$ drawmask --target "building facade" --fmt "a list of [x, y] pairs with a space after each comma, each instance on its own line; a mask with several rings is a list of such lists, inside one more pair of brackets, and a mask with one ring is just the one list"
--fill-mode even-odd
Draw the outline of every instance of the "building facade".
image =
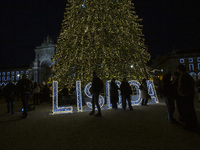
[[174, 73], [176, 70], [178, 65], [181, 64], [185, 65], [188, 73], [193, 77], [195, 81], [200, 80], [200, 51], [196, 50], [184, 51], [177, 50], [173, 50], [172, 53], [170, 53], [166, 55], [160, 56], [154, 60], [153, 59], [152, 68], [155, 68], [159, 70], [163, 70], [163, 74], [165, 74], [169, 72]]
[[34, 51], [35, 51], [35, 59], [31, 65], [23, 67], [24, 66], [19, 67], [7, 68], [0, 68], [0, 86], [5, 85], [7, 85], [10, 80], [12, 80], [15, 84], [21, 79], [23, 74], [26, 74], [28, 78], [32, 80], [34, 82], [36, 82], [40, 84], [44, 82], [47, 82], [49, 77], [51, 76], [50, 69], [53, 64], [51, 60], [51, 59], [55, 54], [55, 45], [52, 40], [48, 35], [44, 40], [44, 42], [40, 45], [42, 46], [37, 46]]
[[28, 66], [24, 66], [26, 67], [21, 67], [5, 68], [1, 68], [0, 71], [0, 86], [4, 85], [2, 84], [7, 85], [10, 80], [12, 80], [15, 84], [21, 79], [23, 74], [26, 74], [29, 79], [30, 77], [30, 67]]

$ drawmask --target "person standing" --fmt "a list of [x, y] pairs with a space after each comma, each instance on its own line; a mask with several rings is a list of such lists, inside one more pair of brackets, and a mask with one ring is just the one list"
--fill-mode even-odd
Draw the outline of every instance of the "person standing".
[[181, 109], [181, 117], [183, 122], [185, 122], [185, 129], [190, 130], [196, 130], [198, 127], [197, 118], [196, 113], [194, 107], [194, 102], [195, 88], [194, 90], [195, 85], [194, 80], [186, 71], [186, 67], [184, 65], [180, 65], [177, 67], [177, 71], [181, 74], [180, 75], [178, 82], [178, 94], [180, 95]]
[[164, 75], [162, 82], [162, 93], [165, 100], [166, 105], [167, 109], [167, 120], [171, 123], [178, 123], [174, 118], [173, 116], [175, 111], [175, 106], [173, 94], [173, 87], [171, 79], [172, 75], [171, 77], [171, 73], [168, 73]]
[[10, 113], [11, 111], [11, 114], [14, 114], [14, 109], [13, 105], [14, 107], [15, 92], [15, 85], [14, 85], [12, 80], [10, 80], [10, 81], [5, 88], [5, 93], [7, 105], [7, 113]]
[[182, 109], [181, 105], [181, 101], [180, 97], [178, 93], [178, 82], [180, 74], [176, 71], [172, 76], [172, 84], [173, 88], [172, 92], [173, 90], [173, 95], [174, 103], [176, 103], [176, 108], [179, 114], [179, 120], [182, 121], [181, 115], [182, 117], [181, 112], [182, 112], [181, 109]]
[[148, 97], [149, 99], [148, 94], [148, 90], [147, 86], [146, 79], [143, 79], [142, 82], [142, 84], [141, 84], [139, 89], [141, 90], [141, 95], [142, 101], [141, 105], [144, 106], [149, 106], [147, 105], [148, 101]]
[[39, 103], [40, 89], [39, 85], [38, 85], [36, 81], [34, 84], [33, 96], [34, 100], [34, 105], [38, 105]]
[[28, 105], [28, 101], [30, 98], [33, 88], [32, 82], [31, 80], [27, 78], [26, 74], [23, 74], [22, 79], [18, 81], [20, 82], [17, 83], [17, 87], [21, 96], [22, 103], [24, 111], [23, 112], [23, 118], [27, 118], [28, 115], [27, 110]]
[[125, 111], [126, 107], [126, 99], [128, 101], [129, 109], [132, 110], [133, 110], [131, 103], [131, 97], [130, 96], [132, 93], [131, 87], [127, 81], [126, 78], [124, 78], [121, 84], [120, 88], [122, 99], [122, 107]]
[[96, 115], [97, 117], [101, 117], [102, 116], [101, 109], [99, 103], [99, 96], [101, 92], [103, 89], [103, 81], [98, 77], [96, 72], [93, 72], [93, 78], [91, 90], [92, 96], [92, 112], [91, 110], [90, 115], [94, 115], [95, 113], [95, 105], [96, 105], [98, 109], [98, 113]]
[[44, 101], [44, 84], [40, 84], [40, 90], [39, 97], [40, 103], [43, 103]]
[[43, 89], [43, 94], [44, 98], [43, 96], [45, 102], [50, 102], [50, 95], [51, 91], [48, 85], [49, 84], [45, 84], [44, 88]]
[[118, 107], [117, 108], [117, 103], [119, 100], [118, 91], [119, 89], [116, 83], [115, 84], [115, 79], [114, 77], [111, 81], [110, 86], [110, 100], [111, 98], [112, 107], [113, 109], [117, 109]]

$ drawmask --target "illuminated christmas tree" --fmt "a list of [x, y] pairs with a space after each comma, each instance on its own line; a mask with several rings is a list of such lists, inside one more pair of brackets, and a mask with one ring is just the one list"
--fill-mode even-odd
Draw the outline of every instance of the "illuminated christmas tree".
[[57, 41], [56, 54], [52, 60], [55, 62], [54, 69], [54, 76], [51, 78], [59, 82], [59, 86], [63, 87], [66, 84], [74, 83], [75, 80], [81, 80], [83, 84], [91, 80], [91, 74], [95, 69], [102, 80], [109, 80], [114, 77], [115, 77], [119, 80], [126, 76], [132, 79], [137, 79], [149, 76], [148, 75], [148, 69], [146, 66], [147, 61], [150, 59], [150, 55], [147, 51], [147, 47], [144, 42], [144, 37], [142, 33], [142, 25], [140, 25], [141, 19], [139, 19], [134, 10], [134, 4], [129, 0], [69, 0], [64, 14], [64, 18], [61, 31]]

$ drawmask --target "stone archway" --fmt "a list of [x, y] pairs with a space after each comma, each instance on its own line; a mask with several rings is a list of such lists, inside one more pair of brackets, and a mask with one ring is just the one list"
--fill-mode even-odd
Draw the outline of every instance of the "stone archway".
[[34, 60], [32, 69], [34, 77], [34, 82], [43, 83], [43, 81], [48, 81], [48, 79], [51, 75], [50, 70], [49, 70], [51, 66], [54, 63], [51, 60], [55, 53], [55, 45], [56, 47], [55, 43], [54, 45], [52, 40], [48, 35], [44, 40], [44, 42], [40, 45], [42, 46], [37, 46], [35, 50], [35, 62]]
[[50, 70], [52, 63], [50, 59], [45, 59], [41, 61], [40, 65], [41, 69], [41, 73], [42, 77], [41, 76], [42, 81], [43, 81], [47, 82], [49, 77], [50, 77], [51, 73], [50, 74]]

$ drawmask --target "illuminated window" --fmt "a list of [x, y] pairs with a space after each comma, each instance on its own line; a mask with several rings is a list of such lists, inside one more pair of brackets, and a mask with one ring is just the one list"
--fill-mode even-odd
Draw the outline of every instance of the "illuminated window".
[[191, 64], [193, 62], [193, 58], [189, 58], [188, 60]]
[[194, 65], [193, 64], [189, 64], [189, 69], [190, 71], [194, 71]]
[[29, 78], [29, 75], [27, 75], [27, 78]]
[[3, 83], [5, 80], [5, 76], [3, 76], [2, 79]]
[[7, 76], [7, 81], [9, 81], [10, 80], [10, 76]]
[[14, 81], [14, 76], [13, 77], [12, 75], [11, 80]]
[[3, 72], [2, 75], [5, 75], [5, 72]]
[[8, 77], [10, 74], [10, 72], [7, 72]]
[[180, 63], [184, 63], [185, 62], [183, 58], [181, 60], [180, 58]]
[[26, 74], [29, 74], [29, 71], [27, 69]]
[[21, 71], [21, 74], [24, 74], [24, 71]]
[[13, 70], [11, 73], [12, 77], [15, 73]]
[[1, 72], [0, 75], [1, 77]]
[[200, 57], [198, 57], [197, 60], [197, 62], [200, 62]]
[[200, 63], [198, 63], [198, 70], [200, 70]]
[[19, 71], [16, 71], [16, 74], [19, 74]]

